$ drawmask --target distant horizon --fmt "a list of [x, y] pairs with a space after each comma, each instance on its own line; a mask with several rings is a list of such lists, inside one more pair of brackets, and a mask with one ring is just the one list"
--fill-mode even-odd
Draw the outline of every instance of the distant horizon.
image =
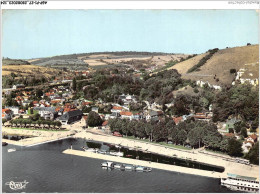
[[[63, 56], [76, 54], [77, 55], [83, 54], [87, 54], [104, 53], [112, 53], [127, 52], [148, 53], [159, 53], [171, 55], [176, 55], [180, 54], [187, 55], [191, 55], [198, 54], [196, 55], [204, 54], [202, 53], [171, 53], [156, 51], [152, 52], [154, 51], [149, 52], [151, 51], [99, 51], [95, 52], [91, 52], [75, 53], [63, 54], [59, 54], [51, 56], [38, 57], [32, 58], [13, 58], [2, 56], [2, 59], [6, 59], [21, 60], [29, 60], [45, 58], [50, 58], [59, 56]], [[242, 47], [246, 47], [248, 45], [243, 45], [239, 46], [229, 47], [227, 48], [219, 48], [219, 50], [222, 50], [230, 48]], [[249, 46], [255, 46], [260, 44], [252, 44]], [[206, 52], [211, 49], [215, 49], [214, 48], [210, 48], [204, 52], [205, 53]]]
[[158, 52], [168, 54], [200, 54], [205, 52], [210, 49], [217, 48], [221, 49], [245, 46], [249, 43], [253, 45], [259, 43], [258, 37], [259, 31], [258, 27], [259, 13], [255, 10], [4, 10], [2, 13], [2, 57], [13, 59], [33, 59], [74, 54], [105, 52]]

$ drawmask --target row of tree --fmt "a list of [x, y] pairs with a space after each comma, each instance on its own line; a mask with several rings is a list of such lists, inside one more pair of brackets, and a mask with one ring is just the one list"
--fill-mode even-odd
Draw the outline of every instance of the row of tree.
[[12, 120], [11, 119], [10, 124], [15, 127], [19, 126], [20, 127], [31, 128], [29, 127], [38, 128], [36, 127], [41, 128], [46, 128], [46, 124], [48, 127], [48, 128], [52, 128], [56, 129], [58, 126], [59, 130], [61, 126], [62, 125], [60, 121], [44, 120], [39, 120], [35, 121], [31, 119], [27, 119], [20, 118]]
[[202, 121], [196, 121], [192, 119], [189, 119], [176, 125], [175, 125], [174, 121], [168, 118], [163, 121], [159, 122], [147, 122], [143, 120], [137, 121], [138, 120], [116, 119], [109, 119], [109, 125], [112, 132], [117, 131], [126, 136], [131, 136], [148, 139], [151, 141], [157, 141], [155, 142], [164, 141], [171, 141], [175, 144], [185, 145], [187, 144], [195, 148], [204, 146], [210, 149], [225, 152], [233, 156], [241, 156], [242, 154], [241, 143], [235, 139], [224, 137], [218, 132], [215, 124]]

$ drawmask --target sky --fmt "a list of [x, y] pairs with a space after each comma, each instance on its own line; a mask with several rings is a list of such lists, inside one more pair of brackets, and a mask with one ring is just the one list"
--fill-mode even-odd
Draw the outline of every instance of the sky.
[[2, 15], [2, 56], [17, 59], [27, 59], [68, 54], [109, 51], [140, 51], [193, 54], [199, 54], [213, 48], [222, 48], [239, 46], [243, 46], [249, 43], [254, 44], [258, 44], [259, 25], [259, 13], [254, 10], [3, 10]]

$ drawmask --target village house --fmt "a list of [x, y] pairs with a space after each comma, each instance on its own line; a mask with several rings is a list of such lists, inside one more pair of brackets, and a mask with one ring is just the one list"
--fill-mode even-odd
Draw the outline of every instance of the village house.
[[39, 112], [37, 113], [41, 114], [39, 115], [45, 119], [47, 119], [54, 120], [57, 115], [56, 108], [54, 107], [35, 107], [32, 109]]
[[30, 100], [24, 100], [22, 103], [23, 106], [29, 106], [32, 101]]
[[158, 121], [159, 120], [157, 111], [149, 110], [149, 111], [144, 114], [146, 114], [145, 119], [148, 121]]
[[125, 111], [127, 112], [123, 111], [121, 113], [120, 111], [121, 118], [124, 119], [124, 118], [132, 120], [133, 113], [131, 112]]
[[112, 112], [113, 113], [109, 116], [112, 120], [113, 119], [121, 117], [120, 113], [118, 112]]
[[173, 117], [173, 120], [177, 126], [182, 120], [183, 122], [183, 117], [181, 116], [179, 117]]
[[80, 121], [82, 119], [83, 113], [81, 110], [75, 110], [67, 112], [57, 119], [64, 125], [71, 124], [75, 122]]
[[93, 107], [92, 106], [91, 111], [98, 113], [99, 107]]
[[197, 114], [193, 115], [194, 118], [198, 120], [210, 121], [211, 120], [213, 115], [211, 114], [213, 113], [195, 113]]
[[139, 120], [143, 118], [143, 115], [140, 113], [136, 113], [132, 115], [132, 119], [137, 120]]
[[258, 138], [256, 134], [253, 134], [251, 135], [246, 138], [245, 139], [245, 140], [242, 145], [242, 149], [244, 153], [248, 153], [255, 143], [257, 142]]
[[102, 124], [102, 129], [104, 130], [109, 129], [108, 120], [105, 120]]
[[123, 107], [119, 106], [114, 106], [111, 110], [112, 114], [114, 112], [116, 112], [120, 113], [123, 109]]
[[5, 106], [5, 109], [10, 109], [13, 113], [14, 117], [16, 115], [19, 115], [19, 107], [17, 106]]
[[242, 84], [248, 83], [252, 85], [257, 86], [259, 83], [258, 76], [258, 72], [259, 62], [255, 62], [257, 63], [245, 64], [245, 67], [240, 69], [237, 71], [235, 81], [232, 82], [232, 85], [234, 85], [237, 83], [235, 82], [240, 82]]
[[2, 119], [11, 120], [13, 116], [13, 111], [9, 109], [2, 109]]
[[17, 85], [13, 85], [13, 89], [17, 90], [15, 89], [21, 89], [25, 88], [25, 85], [23, 84], [15, 84]]

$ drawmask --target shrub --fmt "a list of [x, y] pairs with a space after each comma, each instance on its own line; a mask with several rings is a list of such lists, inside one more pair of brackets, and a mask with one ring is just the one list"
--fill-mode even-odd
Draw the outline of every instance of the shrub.
[[230, 74], [232, 74], [236, 73], [236, 69], [230, 69]]

